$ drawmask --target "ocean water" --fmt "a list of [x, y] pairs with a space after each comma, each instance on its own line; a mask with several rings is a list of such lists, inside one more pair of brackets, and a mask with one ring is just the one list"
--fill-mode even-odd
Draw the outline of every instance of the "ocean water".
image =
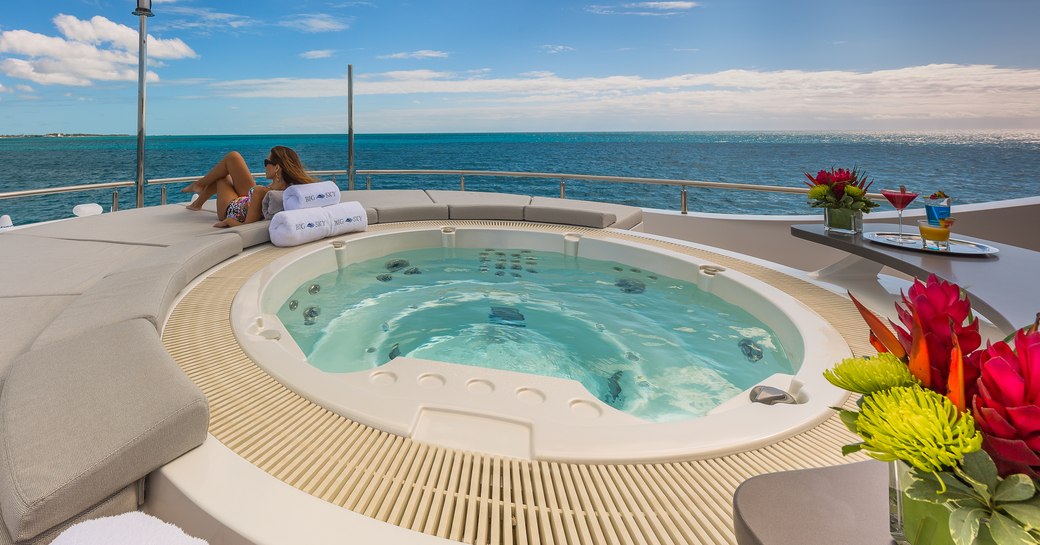
[[[1040, 132], [842, 133], [781, 132], [693, 132], [685, 133], [525, 133], [356, 135], [355, 164], [357, 169], [452, 169], [542, 172], [698, 180], [800, 187], [805, 173], [835, 166], [857, 167], [875, 180], [872, 190], [901, 185], [925, 194], [942, 189], [958, 204], [1040, 195]], [[136, 141], [135, 136], [63, 138], [0, 138], [0, 192], [135, 179]], [[263, 170], [262, 160], [273, 145], [286, 145], [297, 150], [308, 168], [316, 170], [347, 169], [347, 137], [339, 135], [157, 136], [147, 139], [146, 179], [202, 175], [227, 151], [240, 150], [256, 172]], [[695, 188], [690, 191], [689, 209], [701, 212], [776, 214], [814, 213], [802, 196]], [[568, 181], [567, 196], [678, 211], [680, 194], [677, 187]], [[71, 216], [74, 204], [98, 201], [107, 211], [112, 201], [111, 190], [0, 201], [0, 214], [9, 214], [17, 225]], [[558, 180], [466, 177], [466, 189], [558, 196]], [[458, 189], [458, 177], [373, 177], [373, 189], [409, 188]], [[120, 190], [120, 209], [134, 206], [133, 188]], [[159, 204], [159, 187], [148, 187], [145, 204]], [[172, 198], [182, 198], [171, 186]]]

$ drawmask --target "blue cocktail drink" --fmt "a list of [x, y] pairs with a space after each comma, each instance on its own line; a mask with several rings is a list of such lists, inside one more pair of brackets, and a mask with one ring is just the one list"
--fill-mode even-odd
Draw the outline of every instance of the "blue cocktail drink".
[[928, 222], [934, 225], [938, 225], [941, 219], [949, 218], [951, 214], [951, 198], [941, 192], [937, 192], [925, 200], [925, 208]]

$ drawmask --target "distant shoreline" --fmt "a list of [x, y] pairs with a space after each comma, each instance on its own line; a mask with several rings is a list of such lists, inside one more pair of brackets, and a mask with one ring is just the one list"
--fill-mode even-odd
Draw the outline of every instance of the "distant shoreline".
[[79, 133], [50, 133], [46, 134], [30, 134], [8, 135], [0, 135], [0, 138], [54, 138], [77, 137], [118, 137], [131, 136], [128, 134], [101, 134]]

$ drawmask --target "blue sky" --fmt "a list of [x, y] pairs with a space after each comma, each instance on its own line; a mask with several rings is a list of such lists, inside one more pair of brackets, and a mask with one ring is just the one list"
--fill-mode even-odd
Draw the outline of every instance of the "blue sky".
[[[639, 1], [450, 0], [440, 1], [256, 0], [155, 0], [149, 30], [148, 134], [337, 133], [346, 130], [346, 65], [355, 65], [355, 129], [361, 133], [400, 132], [575, 131], [1040, 129], [1040, 2], [1033, 0], [763, 0]], [[60, 132], [136, 133], [137, 22], [131, 1], [61, 0], [42, 2], [6, 0], [0, 20], [0, 134]]]

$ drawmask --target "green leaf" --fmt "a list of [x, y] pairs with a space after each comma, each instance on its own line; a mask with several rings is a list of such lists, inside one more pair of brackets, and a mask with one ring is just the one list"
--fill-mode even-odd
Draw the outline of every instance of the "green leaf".
[[862, 442], [858, 443], [855, 443], [842, 446], [841, 450], [843, 457], [853, 453], [858, 452], [863, 449], [864, 443]]
[[1018, 521], [1029, 528], [1035, 529], [1040, 528], [1040, 496], [1036, 496], [1029, 501], [1003, 504], [999, 506], [999, 508]]
[[931, 503], [944, 503], [953, 502], [958, 507], [984, 507], [986, 503], [980, 502], [972, 489], [959, 481], [953, 475], [943, 471], [938, 475], [945, 485], [945, 491], [941, 492], [943, 488], [934, 474], [915, 469], [908, 473], [909, 485], [905, 491], [910, 498]]
[[1023, 474], [1013, 474], [999, 482], [993, 495], [993, 500], [1000, 502], [1015, 502], [1027, 500], [1033, 497], [1036, 491], [1035, 486], [1031, 478]]
[[996, 467], [989, 455], [983, 449], [964, 455], [958, 474], [966, 480], [987, 501], [996, 489], [999, 479]]
[[914, 479], [906, 491], [907, 496], [912, 499], [935, 504], [942, 504], [951, 499], [948, 495], [940, 492], [941, 488], [938, 480], [932, 476], [925, 478]]
[[961, 493], [965, 496], [975, 497], [973, 488], [962, 480], [952, 473], [947, 471], [939, 472], [940, 477], [950, 491]]
[[979, 532], [980, 522], [988, 512], [982, 509], [968, 509], [962, 508], [954, 510], [950, 515], [949, 520], [949, 529], [951, 537], [956, 545], [971, 545], [975, 540]]
[[859, 417], [860, 413], [855, 411], [845, 410], [839, 410], [839, 416], [844, 425], [853, 433], [858, 434], [857, 421]]
[[988, 526], [991, 534], [994, 541], [1002, 545], [1036, 545], [1036, 541], [1032, 538], [1022, 526], [1012, 519], [999, 513], [993, 513]]

